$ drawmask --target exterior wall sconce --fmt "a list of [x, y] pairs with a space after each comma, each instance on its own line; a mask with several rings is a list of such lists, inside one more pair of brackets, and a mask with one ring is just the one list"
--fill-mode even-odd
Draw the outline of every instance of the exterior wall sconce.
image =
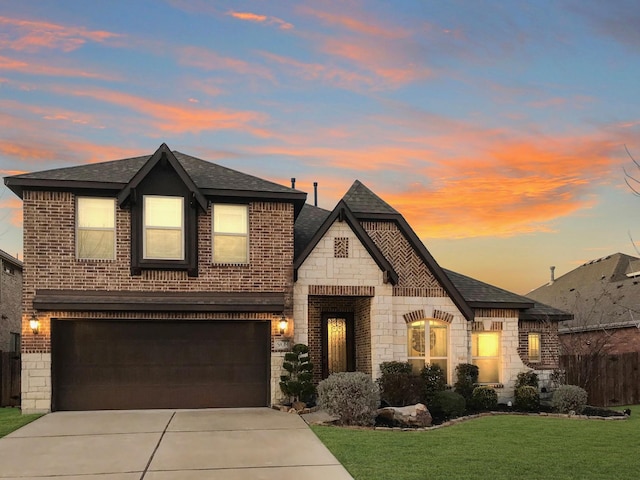
[[40, 321], [39, 320], [35, 314], [34, 313], [31, 317], [29, 324], [32, 331], [35, 335], [39, 334], [40, 325]]
[[284, 335], [286, 331], [288, 325], [288, 321], [284, 315], [285, 314], [283, 314], [278, 324], [280, 335]]

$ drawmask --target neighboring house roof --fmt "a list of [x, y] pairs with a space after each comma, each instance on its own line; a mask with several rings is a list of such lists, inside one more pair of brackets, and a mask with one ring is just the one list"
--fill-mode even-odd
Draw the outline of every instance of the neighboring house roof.
[[[162, 144], [154, 154], [105, 162], [56, 169], [5, 177], [5, 185], [20, 197], [24, 188], [37, 189], [79, 189], [120, 191], [129, 184], [150, 159], [161, 150], [170, 151], [166, 144]], [[245, 198], [267, 198], [292, 201], [296, 206], [296, 214], [300, 211], [306, 199], [306, 193], [243, 173], [176, 151], [171, 151], [184, 170], [203, 195]]]
[[445, 272], [470, 306], [474, 308], [493, 308], [516, 309], [521, 310], [520, 319], [527, 320], [567, 320], [571, 318], [571, 314], [511, 292], [458, 273], [450, 270], [444, 269]]
[[640, 325], [640, 258], [620, 253], [610, 255], [590, 261], [552, 281], [528, 293], [528, 297], [574, 314], [573, 320], [564, 322], [560, 325], [560, 331], [571, 332], [635, 326]]
[[9, 263], [20, 270], [24, 269], [23, 268], [23, 262], [4, 251], [0, 249], [0, 259], [4, 260], [4, 261]]

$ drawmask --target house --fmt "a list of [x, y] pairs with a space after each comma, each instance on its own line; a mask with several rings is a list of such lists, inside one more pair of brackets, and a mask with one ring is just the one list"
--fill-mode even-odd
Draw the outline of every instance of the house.
[[22, 276], [23, 264], [21, 261], [0, 249], [0, 351], [11, 352], [20, 352], [22, 299]]
[[163, 144], [153, 155], [6, 177], [4, 183], [24, 201], [23, 411], [146, 408], [177, 408], [261, 406], [280, 400], [279, 379], [284, 353], [292, 342], [309, 344], [317, 381], [335, 371], [361, 370], [377, 378], [381, 361], [408, 360], [418, 368], [426, 362], [439, 363], [453, 383], [456, 364], [472, 362], [480, 366], [480, 382], [496, 386], [502, 399], [511, 398], [516, 373], [533, 368], [543, 376], [557, 366], [557, 321], [569, 317], [558, 310], [441, 268], [400, 214], [357, 180], [331, 212], [304, 203], [307, 194], [173, 151]]
[[604, 354], [616, 355], [640, 350], [640, 258], [620, 253], [615, 254], [589, 261], [556, 279], [552, 274], [551, 281], [526, 295], [534, 300], [573, 313], [573, 319], [559, 323], [559, 335], [562, 352], [573, 355]]

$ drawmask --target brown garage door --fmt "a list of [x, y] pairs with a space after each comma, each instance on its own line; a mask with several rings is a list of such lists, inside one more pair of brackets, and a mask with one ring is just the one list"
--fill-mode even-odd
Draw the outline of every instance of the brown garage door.
[[270, 332], [268, 322], [142, 321], [77, 321], [55, 320], [52, 325], [52, 368], [53, 410], [64, 410], [234, 407], [253, 406], [267, 406], [269, 399]]

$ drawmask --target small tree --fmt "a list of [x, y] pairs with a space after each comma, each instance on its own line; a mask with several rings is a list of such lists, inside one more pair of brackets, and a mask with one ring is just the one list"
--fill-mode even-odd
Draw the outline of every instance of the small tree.
[[463, 363], [458, 365], [456, 368], [457, 379], [454, 385], [454, 391], [464, 397], [467, 403], [471, 402], [473, 391], [477, 383], [479, 374], [479, 369], [476, 365]]
[[292, 347], [292, 351], [286, 353], [283, 364], [283, 369], [288, 373], [281, 375], [280, 388], [285, 395], [296, 401], [308, 402], [313, 396], [315, 392], [315, 388], [313, 384], [313, 365], [309, 358], [309, 347], [303, 344], [297, 344]]

